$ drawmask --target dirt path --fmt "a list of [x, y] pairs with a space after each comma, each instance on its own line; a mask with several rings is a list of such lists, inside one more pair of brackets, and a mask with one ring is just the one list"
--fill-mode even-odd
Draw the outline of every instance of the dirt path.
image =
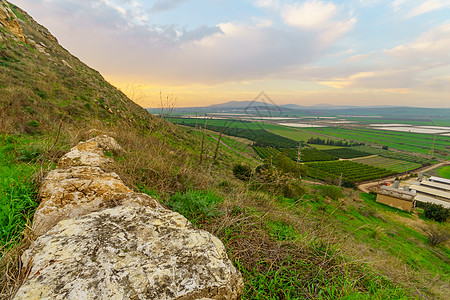
[[[372, 188], [381, 184], [384, 182], [392, 182], [397, 178], [403, 178], [407, 176], [409, 176], [409, 174], [404, 174], [406, 175], [398, 176], [393, 176], [388, 178], [380, 179], [376, 181], [369, 182], [358, 185], [358, 189], [362, 191], [363, 192], [369, 193]], [[450, 165], [450, 164], [449, 160], [445, 162], [439, 163], [434, 165], [414, 170], [415, 174], [417, 172], [426, 172], [433, 169], [441, 167], [446, 165]]]

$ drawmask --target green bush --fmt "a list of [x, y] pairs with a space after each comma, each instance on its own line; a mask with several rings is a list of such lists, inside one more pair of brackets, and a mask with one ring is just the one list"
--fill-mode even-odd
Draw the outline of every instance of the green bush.
[[283, 187], [283, 196], [288, 198], [292, 198], [292, 199], [301, 197], [302, 196], [307, 193], [307, 188], [302, 185], [300, 181], [296, 180], [290, 180], [290, 181], [286, 183]]
[[430, 203], [424, 203], [420, 205], [424, 210], [424, 214], [426, 218], [439, 222], [445, 222], [450, 216], [450, 209], [445, 208], [441, 205]]
[[195, 223], [200, 220], [207, 220], [205, 219], [216, 217], [220, 215], [218, 211], [217, 206], [224, 200], [211, 191], [195, 190], [191, 190], [184, 193], [178, 192], [172, 196], [168, 200], [165, 204], [169, 206], [173, 210], [183, 215], [192, 222]]
[[318, 186], [317, 189], [320, 190], [323, 195], [329, 197], [334, 200], [337, 200], [344, 197], [344, 195], [341, 188], [336, 186], [330, 185], [324, 185], [322, 186]]
[[242, 163], [234, 165], [232, 170], [235, 177], [241, 180], [246, 181], [250, 180], [252, 173], [252, 168], [245, 164]]
[[27, 123], [28, 126], [36, 128], [40, 126], [40, 123], [37, 121], [34, 120]]

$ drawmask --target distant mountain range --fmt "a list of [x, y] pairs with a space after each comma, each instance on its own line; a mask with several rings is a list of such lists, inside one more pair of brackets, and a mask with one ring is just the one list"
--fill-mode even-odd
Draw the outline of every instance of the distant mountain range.
[[[175, 113], [196, 113], [200, 114], [211, 113], [236, 113], [243, 114], [243, 113], [260, 115], [269, 114], [274, 115], [274, 112], [284, 116], [377, 116], [395, 118], [431, 119], [435, 118], [440, 119], [450, 119], [450, 108], [429, 108], [407, 107], [390, 106], [386, 105], [380, 106], [355, 106], [343, 105], [321, 104], [310, 106], [303, 106], [295, 104], [291, 104], [277, 105], [273, 103], [258, 101], [230, 101], [224, 103], [216, 104], [203, 107], [183, 107], [175, 109]], [[149, 112], [158, 113], [162, 110], [154, 107], [154, 109], [148, 109]]]
[[303, 106], [295, 104], [289, 104], [277, 105], [269, 103], [258, 101], [231, 101], [223, 103], [207, 106], [201, 108], [237, 108], [260, 107], [269, 107], [274, 106], [279, 107], [283, 109], [304, 110], [319, 109], [343, 109], [364, 108], [388, 108], [394, 106], [355, 106], [341, 105], [323, 104], [319, 104], [311, 106]]

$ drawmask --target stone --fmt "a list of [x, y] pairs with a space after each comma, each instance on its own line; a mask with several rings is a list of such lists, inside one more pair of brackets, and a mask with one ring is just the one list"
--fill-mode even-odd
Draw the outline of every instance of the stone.
[[45, 233], [60, 221], [69, 218], [75, 218], [93, 212], [119, 205], [134, 205], [154, 207], [159, 206], [159, 203], [146, 194], [141, 194], [135, 193], [125, 185], [117, 174], [113, 172], [106, 172], [98, 167], [79, 166], [68, 169], [57, 169], [50, 172], [44, 180], [41, 186], [39, 195], [41, 202], [34, 216], [33, 227], [34, 233], [39, 236]]
[[22, 28], [19, 23], [17, 18], [13, 11], [11, 9], [7, 1], [1, 0], [0, 1], [0, 22], [3, 27], [17, 37], [20, 41], [25, 42], [26, 42], [26, 40], [24, 36]]
[[115, 154], [121, 154], [125, 153], [125, 150], [119, 145], [115, 139], [109, 136], [105, 135], [99, 135], [87, 141], [88, 142], [97, 142], [100, 148], [105, 151], [109, 151]]
[[106, 157], [105, 156], [103, 151], [95, 140], [88, 142], [81, 142], [62, 157], [60, 159], [58, 163], [58, 168], [64, 169], [76, 166], [91, 166], [104, 168], [108, 168], [112, 164], [112, 160]]
[[118, 206], [103, 211], [91, 213], [77, 219], [67, 219], [60, 222], [47, 233], [39, 237], [23, 257], [24, 264], [32, 260], [32, 269], [27, 280], [17, 292], [14, 299], [181, 299], [239, 299], [243, 289], [242, 277], [229, 260], [223, 244], [216, 237], [205, 231], [197, 229], [185, 218], [179, 214], [166, 209], [159, 208], [153, 209], [146, 207]]

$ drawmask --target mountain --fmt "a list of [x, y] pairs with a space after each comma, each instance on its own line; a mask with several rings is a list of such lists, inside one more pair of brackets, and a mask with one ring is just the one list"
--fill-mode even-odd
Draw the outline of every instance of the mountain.
[[0, 130], [11, 132], [30, 132], [38, 130], [45, 130], [53, 127], [61, 121], [75, 123], [85, 120], [100, 120], [107, 123], [125, 122], [129, 124], [148, 126], [152, 117], [143, 109], [129, 99], [121, 92], [106, 81], [100, 74], [83, 63], [58, 44], [57, 39], [44, 27], [35, 22], [27, 13], [16, 6], [5, 1], [0, 0], [0, 119]]
[[[277, 105], [274, 103], [270, 103], [259, 101], [230, 101], [224, 103], [201, 107], [183, 107], [175, 109], [177, 112], [198, 113], [250, 113], [248, 114], [260, 113], [264, 114], [265, 111], [273, 111], [294, 116], [310, 115], [321, 116], [339, 116], [343, 115], [348, 116], [380, 116], [392, 118], [427, 118], [446, 119], [450, 118], [450, 108], [433, 108], [411, 107], [385, 106], [356, 106], [342, 105], [318, 104], [311, 106], [303, 106], [295, 104], [289, 104]], [[158, 113], [160, 109], [147, 109], [153, 113]]]
[[207, 106], [207, 108], [214, 108], [212, 109], [219, 108], [234, 108], [232, 109], [241, 108], [255, 107], [262, 106], [273, 106], [275, 105], [259, 101], [230, 101], [224, 103]]

